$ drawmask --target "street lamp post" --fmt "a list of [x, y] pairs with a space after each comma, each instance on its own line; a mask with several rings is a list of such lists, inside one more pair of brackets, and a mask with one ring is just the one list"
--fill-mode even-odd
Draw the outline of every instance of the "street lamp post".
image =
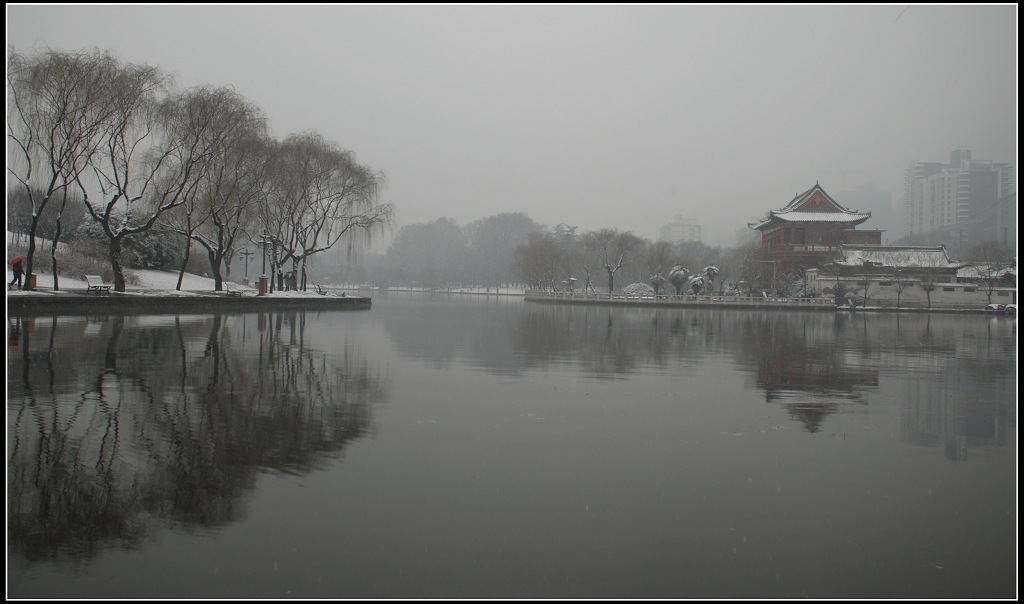
[[239, 253], [244, 257], [245, 261], [245, 272], [244, 277], [248, 283], [248, 262], [250, 257], [254, 255], [252, 252], [247, 249]]
[[262, 235], [257, 243], [262, 251], [262, 273], [259, 282], [259, 295], [265, 295], [267, 292], [266, 259], [266, 246], [269, 241], [266, 235]]
[[268, 242], [266, 235], [262, 235], [257, 243], [257, 245], [261, 248], [262, 252], [262, 274], [265, 278], [266, 274], [266, 245]]

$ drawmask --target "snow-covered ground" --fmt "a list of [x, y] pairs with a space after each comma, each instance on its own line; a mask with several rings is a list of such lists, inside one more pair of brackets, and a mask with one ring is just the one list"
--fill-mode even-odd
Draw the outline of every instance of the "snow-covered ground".
[[[214, 279], [189, 273], [183, 276], [181, 290], [176, 290], [178, 271], [167, 272], [163, 271], [128, 269], [127, 272], [137, 276], [139, 283], [127, 285], [125, 294], [134, 295], [146, 295], [191, 296], [208, 294], [214, 291]], [[55, 295], [64, 292], [80, 293], [86, 290], [87, 285], [84, 279], [60, 276], [59, 283], [60, 291], [54, 292], [52, 272], [37, 272], [36, 291], [26, 292], [19, 290], [9, 290], [7, 295]], [[468, 287], [436, 289], [412, 287], [392, 287], [391, 291], [481, 294], [524, 295], [524, 288], [501, 288], [496, 292], [494, 288]], [[331, 294], [340, 295], [343, 291], [350, 295], [360, 296], [359, 291], [376, 290], [377, 286], [370, 286], [353, 284], [339, 285], [320, 284], [329, 288]], [[282, 291], [276, 290], [271, 294], [275, 297], [296, 297], [319, 296], [311, 285], [309, 291]], [[256, 291], [257, 287], [256, 279], [248, 286], [241, 285], [240, 280], [231, 279], [239, 290]], [[8, 263], [6, 273], [7, 284], [11, 282], [13, 274]], [[39, 250], [50, 243], [39, 239], [37, 245]], [[9, 249], [14, 237], [9, 231], [7, 237]], [[13, 255], [8, 249], [8, 262]]]
[[[183, 274], [181, 289], [176, 289], [179, 273], [175, 271], [163, 271], [127, 269], [126, 273], [130, 273], [138, 277], [139, 284], [127, 284], [125, 294], [142, 295], [170, 295], [191, 296], [208, 294], [214, 291], [215, 279], [188, 273]], [[12, 289], [8, 290], [8, 295], [55, 295], [66, 292], [80, 293], [86, 290], [87, 285], [84, 279], [60, 275], [58, 292], [53, 290], [53, 273], [36, 270], [36, 291], [28, 292]], [[11, 284], [13, 273], [9, 263], [14, 254], [10, 251], [16, 239], [11, 232], [7, 231], [7, 252], [6, 283]], [[276, 297], [302, 297], [319, 295], [314, 291], [301, 292], [291, 291], [276, 291], [272, 293]], [[238, 281], [231, 279], [239, 290], [256, 291], [256, 283], [245, 287]], [[50, 245], [48, 241], [37, 239], [37, 251], [46, 248]], [[36, 269], [43, 268], [37, 265]]]
[[[131, 272], [139, 276], [141, 283], [137, 285], [130, 285], [126, 288], [128, 292], [170, 291], [174, 293], [177, 280], [177, 273], [143, 270], [132, 270]], [[214, 280], [186, 273], [183, 278], [182, 289], [179, 293], [213, 291]], [[86, 289], [86, 281], [61, 275], [59, 279], [59, 289], [79, 292]], [[53, 277], [51, 272], [38, 272], [36, 276], [36, 287], [42, 293], [53, 294]], [[7, 283], [10, 284], [13, 274], [8, 264], [7, 269]], [[15, 290], [10, 290], [8, 295], [15, 294]]]
[[[139, 283], [127, 285], [125, 295], [194, 296], [213, 293], [215, 284], [214, 279], [187, 273], [183, 276], [181, 290], [175, 290], [179, 273], [150, 270], [129, 269], [129, 271], [138, 277]], [[67, 292], [79, 294], [86, 290], [87, 285], [84, 280], [61, 276], [59, 280], [59, 291], [53, 291], [53, 278], [51, 273], [37, 273], [36, 291], [9, 290], [7, 295], [54, 295]], [[315, 290], [310, 291], [275, 291], [271, 294], [275, 297], [299, 297], [318, 296]], [[256, 292], [256, 284], [245, 286], [235, 282], [238, 290]], [[7, 284], [11, 282], [13, 274], [8, 264], [6, 274]]]

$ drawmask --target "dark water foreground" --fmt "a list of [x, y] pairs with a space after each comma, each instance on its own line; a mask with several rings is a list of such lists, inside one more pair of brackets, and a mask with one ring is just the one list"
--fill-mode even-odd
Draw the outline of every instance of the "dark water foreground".
[[530, 304], [517, 299], [388, 294], [375, 299], [370, 312], [294, 311], [217, 314], [8, 317], [8, 598], [1012, 598], [1016, 596], [1016, 320], [1003, 317], [845, 314], [814, 312], [580, 307]]

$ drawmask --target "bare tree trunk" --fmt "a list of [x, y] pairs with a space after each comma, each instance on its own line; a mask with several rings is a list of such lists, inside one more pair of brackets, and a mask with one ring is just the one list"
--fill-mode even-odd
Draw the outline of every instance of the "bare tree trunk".
[[67, 193], [65, 188], [60, 211], [57, 216], [54, 235], [51, 247], [51, 266], [53, 281], [53, 291], [59, 291], [59, 278], [58, 273], [57, 250], [62, 229], [61, 217], [67, 201]]
[[109, 239], [109, 259], [111, 263], [111, 267], [113, 272], [114, 290], [118, 292], [124, 292], [126, 289], [126, 280], [124, 276], [120, 257], [122, 248], [122, 238], [120, 236]]
[[183, 280], [183, 276], [190, 258], [191, 240], [187, 240], [186, 248], [185, 252], [179, 273], [175, 289], [180, 292]]

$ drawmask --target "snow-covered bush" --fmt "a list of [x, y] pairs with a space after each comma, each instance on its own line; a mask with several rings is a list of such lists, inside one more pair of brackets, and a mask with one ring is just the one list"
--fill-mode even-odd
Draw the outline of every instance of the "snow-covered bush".
[[645, 283], [638, 283], [633, 283], [623, 288], [622, 293], [629, 296], [654, 296], [654, 288]]

